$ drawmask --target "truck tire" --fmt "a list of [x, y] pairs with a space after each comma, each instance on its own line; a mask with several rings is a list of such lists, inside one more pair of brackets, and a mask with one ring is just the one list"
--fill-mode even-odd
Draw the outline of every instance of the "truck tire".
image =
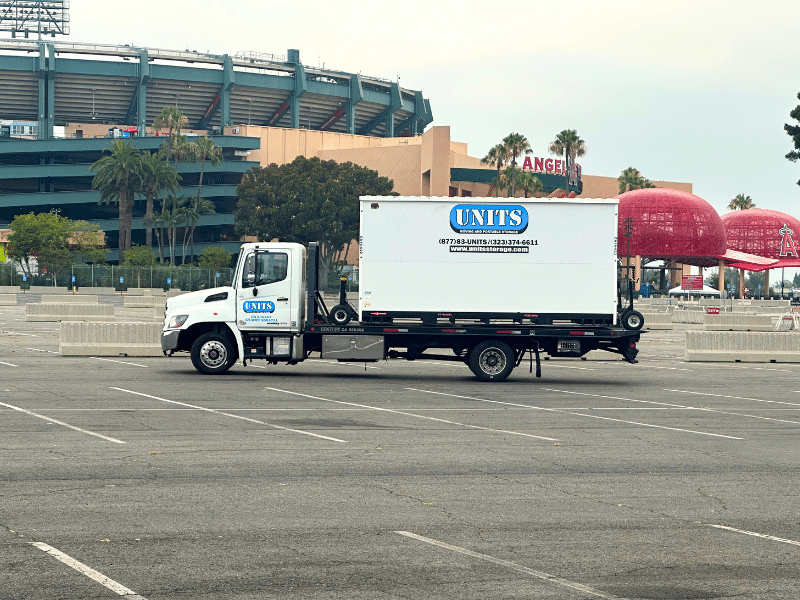
[[621, 319], [623, 328], [627, 330], [640, 330], [644, 324], [644, 317], [640, 312], [631, 309], [623, 312]]
[[476, 345], [469, 354], [469, 367], [478, 379], [482, 381], [501, 381], [507, 378], [515, 366], [516, 358], [510, 346], [503, 342], [496, 340], [485, 340]]
[[237, 351], [235, 346], [227, 336], [214, 332], [201, 335], [194, 343], [191, 350], [191, 359], [194, 366], [198, 371], [204, 374], [224, 374], [235, 363]]
[[348, 305], [342, 304], [338, 304], [331, 309], [330, 316], [331, 321], [336, 325], [343, 326], [348, 324], [353, 319], [353, 311]]

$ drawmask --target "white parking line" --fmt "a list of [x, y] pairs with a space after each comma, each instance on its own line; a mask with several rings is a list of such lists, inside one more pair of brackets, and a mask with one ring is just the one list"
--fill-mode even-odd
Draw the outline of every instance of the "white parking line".
[[694, 395], [706, 396], [733, 399], [744, 400], [762, 403], [767, 403], [794, 406], [800, 407], [800, 403], [796, 403], [780, 401], [758, 399], [746, 397], [741, 397], [693, 391], [686, 390], [664, 389], [664, 391]]
[[110, 359], [95, 357], [89, 357], [96, 360], [98, 360], [105, 361], [134, 366], [146, 368], [148, 368], [148, 366], [129, 362], [121, 361]]
[[[574, 412], [562, 409], [547, 408], [517, 403], [498, 401], [425, 390], [421, 390], [412, 388], [404, 388], [407, 389], [432, 394], [496, 404], [527, 408], [533, 410], [537, 410], [584, 417], [618, 422], [652, 428], [662, 429], [715, 437], [738, 440], [743, 440], [744, 438], [686, 429], [676, 428], [623, 420], [582, 413]], [[612, 399], [611, 397], [602, 396], [590, 394], [583, 394], [560, 390], [553, 390], [545, 388], [539, 388], [545, 391], [550, 391], [569, 394], [592, 396]], [[674, 408], [686, 408], [679, 405], [670, 405], [662, 403], [654, 403], [661, 404]], [[614, 399], [627, 400], [623, 398], [613, 398]]]
[[138, 594], [106, 576], [71, 557], [53, 547], [41, 542], [28, 542], [33, 546], [45, 552], [65, 564], [121, 596], [125, 597], [129, 600], [147, 600]]
[[184, 406], [195, 409], [242, 420], [262, 425], [280, 430], [292, 432], [328, 440], [342, 443], [346, 443], [346, 440], [331, 437], [300, 430], [285, 427], [254, 419], [234, 414], [216, 410], [204, 407], [166, 399], [130, 390], [115, 387], [111, 387], [111, 389], [145, 397], [173, 404]]
[[74, 430], [119, 444], [125, 444], [126, 442], [100, 434], [77, 427], [58, 420], [17, 407], [6, 403], [0, 402], [0, 406], [4, 406], [13, 410], [27, 414]]
[[540, 571], [528, 568], [513, 562], [472, 551], [467, 549], [405, 531], [395, 531], [394, 533], [462, 554], [514, 570], [548, 582], [577, 590], [601, 598], [609, 600], [625, 600], [624, 598], [603, 592], [576, 582], [565, 579]]
[[433, 417], [425, 416], [407, 412], [361, 404], [318, 397], [275, 388], [264, 388], [269, 390], [307, 398], [327, 402], [352, 406], [417, 418], [423, 419], [480, 430], [502, 433], [521, 436], [550, 441], [559, 441], [555, 438], [552, 438], [519, 432], [489, 428], [457, 422]]
[[726, 526], [713, 524], [705, 524], [711, 527], [726, 530], [738, 533], [752, 536], [779, 542], [793, 545], [800, 546], [800, 541], [796, 541], [755, 532], [748, 531]]
[[46, 350], [34, 348], [27, 348], [27, 347], [24, 349], [40, 352], [50, 353], [59, 354], [57, 351]]
[[0, 365], [3, 365], [13, 367], [17, 367], [20, 365], [15, 365], [10, 363], [0, 362]]

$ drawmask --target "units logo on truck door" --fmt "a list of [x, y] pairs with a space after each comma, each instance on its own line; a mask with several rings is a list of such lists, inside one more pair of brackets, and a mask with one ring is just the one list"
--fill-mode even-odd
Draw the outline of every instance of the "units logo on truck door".
[[511, 205], [493, 204], [489, 205], [461, 204], [453, 207], [450, 212], [450, 226], [456, 233], [467, 234], [519, 234], [527, 230], [529, 219], [527, 209], [520, 205]]
[[243, 311], [247, 313], [271, 313], [275, 311], [275, 304], [270, 301], [245, 301], [243, 304]]

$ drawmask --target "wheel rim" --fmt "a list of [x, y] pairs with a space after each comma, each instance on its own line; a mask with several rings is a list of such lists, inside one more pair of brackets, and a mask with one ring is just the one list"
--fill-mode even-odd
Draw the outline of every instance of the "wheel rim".
[[203, 364], [210, 368], [216, 368], [224, 365], [227, 360], [227, 350], [224, 344], [216, 340], [210, 340], [201, 346], [200, 357]]
[[639, 326], [641, 322], [640, 318], [636, 315], [629, 315], [628, 318], [628, 322], [629, 326], [634, 328]]
[[479, 366], [482, 372], [489, 375], [494, 375], [504, 371], [506, 364], [506, 356], [496, 348], [488, 348], [482, 352], [479, 358]]
[[343, 310], [339, 310], [334, 313], [334, 320], [339, 321], [344, 321], [347, 317], [347, 312]]

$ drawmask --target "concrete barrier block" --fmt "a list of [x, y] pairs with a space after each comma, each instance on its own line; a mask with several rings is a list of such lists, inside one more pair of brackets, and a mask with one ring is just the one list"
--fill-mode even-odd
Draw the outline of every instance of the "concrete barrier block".
[[166, 303], [166, 296], [136, 296], [130, 297], [126, 296], [124, 300], [124, 308], [150, 308], [163, 307]]
[[43, 295], [40, 302], [48, 304], [55, 303], [93, 304], [99, 304], [99, 297], [95, 295], [94, 296], [84, 295], [83, 296], [71, 294], [65, 295]]
[[20, 286], [0, 286], [0, 294], [15, 294], [20, 292]]
[[0, 305], [17, 305], [17, 295], [12, 293], [0, 293]]
[[42, 303], [36, 304], [32, 303], [26, 305], [26, 321], [114, 321], [114, 306], [110, 304], [84, 304], [62, 303]]
[[171, 289], [166, 292], [166, 297], [169, 298], [182, 295], [190, 292], [178, 289]]
[[31, 286], [28, 292], [35, 294], [65, 294], [69, 293], [69, 289], [65, 287], [43, 286]]
[[672, 330], [673, 328], [672, 315], [666, 312], [648, 312], [646, 313], [642, 313], [644, 318], [644, 328], [652, 330]]
[[800, 363], [800, 332], [724, 332], [686, 331], [686, 352], [685, 357], [686, 361], [709, 362], [781, 362]]
[[775, 305], [773, 306], [735, 305], [734, 304], [732, 313], [766, 314], [774, 314], [772, 315], [782, 314], [789, 311], [788, 305], [784, 306]]
[[165, 294], [164, 290], [160, 288], [129, 288], [126, 292], [127, 296], [164, 296]]
[[94, 323], [67, 321], [62, 321], [61, 325], [59, 349], [60, 354], [68, 356], [162, 356], [161, 343], [162, 323]]
[[769, 315], [753, 315], [741, 313], [723, 313], [719, 314], [704, 314], [704, 327], [706, 331], [774, 331], [773, 318]]
[[77, 293], [80, 295], [113, 295], [117, 293], [114, 287], [83, 287], [78, 289]]
[[705, 312], [693, 310], [675, 310], [671, 316], [673, 323], [701, 325], [705, 322], [703, 320]]

